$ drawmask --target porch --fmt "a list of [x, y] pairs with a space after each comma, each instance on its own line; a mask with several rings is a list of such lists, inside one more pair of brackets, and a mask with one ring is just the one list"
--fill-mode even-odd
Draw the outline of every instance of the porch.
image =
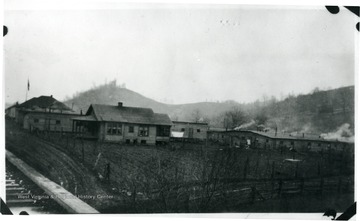
[[73, 120], [72, 129], [73, 134], [75, 134], [77, 138], [88, 139], [97, 139], [99, 138], [99, 134], [100, 122], [96, 121], [96, 120], [93, 116], [89, 115], [87, 116], [79, 117], [71, 119]]

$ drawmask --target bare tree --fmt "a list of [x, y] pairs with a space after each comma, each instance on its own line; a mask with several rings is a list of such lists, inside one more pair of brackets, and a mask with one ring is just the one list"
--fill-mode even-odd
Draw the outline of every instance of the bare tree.
[[233, 107], [232, 109], [224, 113], [224, 127], [227, 129], [232, 129], [244, 123], [248, 120], [248, 116], [247, 115], [243, 110], [238, 107]]
[[269, 117], [268, 116], [265, 109], [263, 108], [259, 111], [258, 112], [255, 117], [255, 121], [258, 125], [263, 124], [265, 124]]
[[191, 115], [192, 121], [197, 122], [199, 122], [202, 116], [201, 111], [199, 109], [195, 109], [192, 113]]

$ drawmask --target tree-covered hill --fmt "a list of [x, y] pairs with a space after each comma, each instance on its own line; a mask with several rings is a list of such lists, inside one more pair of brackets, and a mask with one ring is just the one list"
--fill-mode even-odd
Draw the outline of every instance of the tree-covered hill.
[[282, 130], [291, 132], [295, 131], [309, 133], [325, 133], [334, 131], [338, 128], [347, 123], [352, 131], [354, 127], [354, 86], [345, 87], [329, 90], [324, 90], [314, 89], [311, 93], [303, 95], [290, 95], [284, 99], [279, 101], [275, 97], [269, 98], [263, 97], [261, 101], [257, 101], [252, 103], [242, 104], [234, 101], [216, 102], [202, 102], [187, 104], [178, 104], [176, 105], [161, 103], [121, 86], [116, 85], [116, 81], [103, 85], [91, 89], [87, 91], [75, 94], [72, 98], [65, 101], [68, 106], [79, 112], [81, 110], [85, 113], [91, 103], [115, 105], [119, 102], [123, 102], [124, 106], [148, 107], [159, 113], [167, 113], [174, 120], [202, 121], [206, 121], [213, 127], [222, 127], [230, 129], [245, 125], [251, 129], [254, 129], [260, 125], [266, 128]]

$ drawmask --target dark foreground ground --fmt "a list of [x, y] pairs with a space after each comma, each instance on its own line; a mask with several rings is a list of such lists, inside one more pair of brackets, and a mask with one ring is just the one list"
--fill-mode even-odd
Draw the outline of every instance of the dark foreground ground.
[[[354, 160], [352, 154], [344, 153], [321, 154], [317, 153], [281, 153], [269, 150], [245, 149], [232, 149], [216, 144], [187, 144], [175, 143], [165, 146], [130, 146], [75, 139], [71, 135], [57, 134], [32, 134], [19, 128], [14, 122], [6, 120], [6, 148], [50, 179], [59, 184], [74, 194], [79, 196], [88, 195], [96, 196], [92, 199], [82, 199], [102, 213], [152, 213], [243, 212], [323, 212], [330, 208], [342, 212], [354, 202]], [[300, 161], [292, 162], [285, 159], [295, 159]]]

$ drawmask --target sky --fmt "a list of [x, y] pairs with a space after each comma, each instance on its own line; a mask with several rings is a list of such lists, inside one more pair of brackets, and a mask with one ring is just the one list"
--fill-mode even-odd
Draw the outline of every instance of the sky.
[[125, 83], [127, 88], [158, 101], [178, 104], [206, 101], [217, 101], [234, 100], [240, 102], [250, 102], [272, 96], [279, 98], [292, 94], [309, 93], [316, 87], [323, 89], [336, 88], [355, 84], [355, 36], [359, 35], [354, 25], [360, 20], [354, 14], [342, 7], [339, 14], [333, 15], [322, 6], [297, 7], [293, 6], [281, 6], [211, 5], [204, 4], [198, 5], [135, 4], [135, 5], [119, 5], [112, 9], [79, 9], [5, 10], [4, 15], [4, 22], [9, 31], [4, 40], [5, 101], [9, 103], [23, 102], [26, 97], [28, 79], [30, 83], [28, 98], [44, 95], [53, 95], [56, 99], [61, 100], [80, 92], [116, 79], [118, 84]]

